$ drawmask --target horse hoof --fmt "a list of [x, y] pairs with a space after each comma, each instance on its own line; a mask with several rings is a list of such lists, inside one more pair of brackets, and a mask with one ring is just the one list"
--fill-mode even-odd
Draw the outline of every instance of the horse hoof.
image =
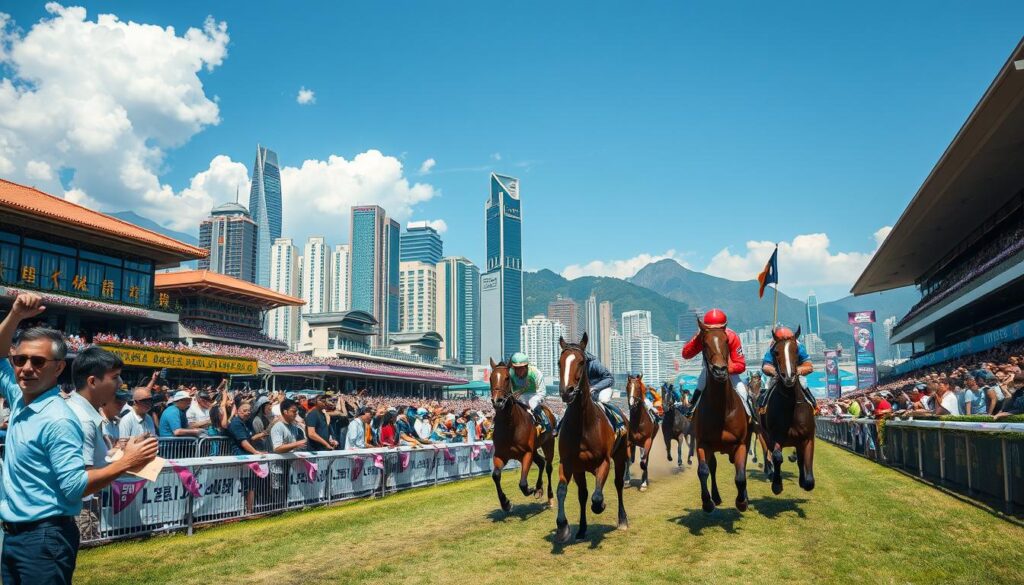
[[715, 505], [717, 506], [722, 504], [722, 500], [720, 496], [714, 496], [713, 494], [712, 498]]
[[806, 481], [803, 486], [801, 486], [804, 490], [809, 492], [813, 490], [815, 486], [815, 482], [812, 478], [812, 480]]
[[528, 497], [532, 496], [534, 492], [530, 490], [530, 488], [525, 484], [521, 484], [520, 486], [521, 492], [522, 492], [524, 496]]
[[499, 504], [501, 504], [501, 508], [506, 514], [506, 515], [510, 513], [512, 509], [513, 505], [512, 505], [511, 501], [510, 501], [506, 499]]
[[585, 530], [582, 530], [578, 531], [575, 537], [576, 541], [582, 541], [586, 539], [586, 532]]
[[640, 485], [639, 490], [641, 492], [646, 492], [648, 488], [647, 484], [645, 483]]
[[774, 482], [774, 480], [771, 487], [773, 494], [777, 495], [781, 494], [783, 490], [783, 486], [781, 481], [779, 482]]
[[670, 455], [667, 457], [668, 461], [672, 462], [670, 461], [672, 461], [672, 457]]
[[736, 503], [736, 507], [740, 512], [744, 512], [747, 511], [748, 507], [748, 503], [745, 499], [744, 501], [737, 501]]
[[712, 501], [708, 500], [702, 503], [702, 508], [704, 512], [709, 514], [713, 512], [715, 508], [715, 504]]
[[617, 530], [624, 531], [628, 531], [629, 526], [627, 522], [620, 522], [617, 526]]
[[603, 502], [597, 503], [599, 502], [593, 502], [591, 508], [593, 513], [598, 515], [604, 512], [606, 507]]
[[547, 502], [547, 508], [550, 509], [552, 508], [554, 504], [553, 499], [551, 499], [549, 498]]
[[559, 543], [567, 543], [570, 538], [570, 532], [568, 524], [557, 528], [555, 536], [555, 541]]
[[798, 459], [796, 454], [794, 453], [793, 453], [788, 456], [788, 460], [791, 462], [796, 462], [797, 460]]
[[542, 499], [544, 495], [543, 489], [539, 487], [535, 489], [534, 495], [536, 499]]
[[683, 465], [682, 461], [679, 461], [677, 464], [677, 468], [680, 469], [684, 468], [683, 467]]

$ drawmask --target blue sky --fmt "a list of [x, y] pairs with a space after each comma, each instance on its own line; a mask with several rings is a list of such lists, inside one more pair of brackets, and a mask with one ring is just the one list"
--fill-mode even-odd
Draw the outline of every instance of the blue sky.
[[[781, 259], [782, 290], [799, 296], [814, 288], [823, 300], [843, 296], [876, 246], [876, 231], [892, 225], [1021, 37], [1022, 2], [812, 3], [621, 3], [479, 2], [169, 3], [87, 2], [85, 23], [106, 12], [126, 23], [173, 26], [176, 39], [211, 16], [226, 25], [225, 52], [193, 68], [199, 91], [217, 110], [198, 121], [166, 114], [167, 102], [139, 107], [140, 98], [111, 90], [111, 104], [124, 104], [140, 147], [159, 149], [147, 166], [167, 195], [137, 210], [166, 224], [187, 227], [209, 210], [181, 210], [232, 196], [235, 189], [191, 184], [193, 199], [177, 199], [216, 157], [251, 168], [257, 141], [278, 151], [283, 165], [300, 169], [306, 160], [328, 163], [332, 154], [349, 161], [372, 149], [403, 164], [399, 176], [383, 164], [383, 202], [402, 200], [404, 219], [444, 220], [446, 253], [483, 260], [483, 208], [490, 169], [522, 179], [525, 266], [567, 273], [628, 275], [650, 257], [671, 256], [692, 267], [732, 278], [753, 278], [767, 254], [749, 241], [788, 241]], [[121, 210], [142, 187], [120, 166], [105, 173], [110, 183], [86, 176], [84, 156], [47, 159], [55, 174], [27, 166], [45, 154], [11, 151], [5, 177], [73, 192], [69, 197], [110, 211]], [[307, 170], [284, 212], [286, 231], [297, 239], [322, 231], [333, 244], [347, 241], [347, 217], [303, 206], [318, 190], [343, 191], [348, 184]], [[60, 86], [71, 74], [53, 72], [27, 49], [4, 63], [4, 77], [21, 88]], [[21, 2], [0, 9], [9, 13], [8, 43], [30, 45], [34, 24], [63, 17], [39, 3]], [[314, 91], [315, 102], [301, 105], [295, 97], [303, 87]], [[164, 44], [142, 40], [133, 51], [160, 51]], [[436, 161], [428, 174], [419, 171], [428, 158]], [[84, 34], [82, 43], [111, 41]], [[114, 69], [118, 57], [101, 59]], [[16, 113], [26, 118], [27, 100]]]

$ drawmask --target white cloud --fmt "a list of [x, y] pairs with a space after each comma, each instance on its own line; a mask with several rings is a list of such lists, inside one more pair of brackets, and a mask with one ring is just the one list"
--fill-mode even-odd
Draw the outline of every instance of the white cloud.
[[[876, 248], [869, 252], [832, 252], [829, 237], [824, 233], [798, 235], [792, 241], [779, 243], [780, 289], [802, 289], [808, 287], [849, 286], [863, 270], [879, 245], [892, 228], [887, 226], [876, 231], [873, 235]], [[728, 248], [723, 249], [712, 258], [705, 270], [709, 274], [739, 281], [753, 280], [764, 267], [775, 246], [773, 241], [747, 241], [744, 252], [734, 253]]]
[[884, 241], [888, 236], [892, 230], [892, 226], [884, 226], [876, 231], [873, 235], [874, 240], [876, 244], [876, 249], [881, 247], [881, 246]]
[[436, 164], [436, 160], [432, 158], [428, 158], [422, 163], [419, 169], [419, 174], [429, 174], [433, 168]]
[[690, 267], [683, 259], [683, 255], [671, 248], [663, 254], [655, 255], [644, 253], [628, 259], [604, 261], [600, 260], [595, 260], [582, 265], [575, 264], [565, 267], [561, 273], [564, 278], [573, 279], [583, 276], [609, 276], [619, 278], [628, 278], [633, 276], [646, 265], [665, 259], [672, 259], [687, 267]]
[[444, 234], [447, 230], [448, 227], [446, 221], [442, 219], [436, 220], [431, 220], [427, 222], [428, 226], [433, 228], [440, 234]]
[[315, 104], [315, 91], [308, 89], [303, 86], [298, 92], [296, 100], [298, 104], [302, 105]]
[[[31, 183], [41, 189], [108, 212], [129, 209], [176, 229], [194, 230], [200, 218], [208, 214], [210, 202], [196, 193], [177, 193], [159, 180], [166, 150], [183, 144], [206, 127], [220, 122], [219, 106], [206, 95], [198, 73], [215, 69], [227, 57], [227, 24], [208, 17], [201, 28], [190, 28], [180, 35], [172, 28], [120, 20], [115, 14], [101, 14], [89, 21], [85, 8], [46, 4], [47, 15], [24, 32], [7, 15], [0, 15], [0, 58], [11, 75], [0, 80], [0, 169], [9, 179]], [[70, 170], [70, 184], [66, 193], [58, 174]]]
[[502, 160], [502, 156], [500, 152], [496, 152], [491, 154], [491, 159], [495, 161], [500, 161]]

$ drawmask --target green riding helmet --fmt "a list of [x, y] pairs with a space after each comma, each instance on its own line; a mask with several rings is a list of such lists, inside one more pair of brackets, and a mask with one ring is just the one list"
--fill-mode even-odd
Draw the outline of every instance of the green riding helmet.
[[524, 366], [529, 365], [529, 358], [525, 353], [521, 352], [515, 352], [510, 359], [511, 365], [514, 367]]

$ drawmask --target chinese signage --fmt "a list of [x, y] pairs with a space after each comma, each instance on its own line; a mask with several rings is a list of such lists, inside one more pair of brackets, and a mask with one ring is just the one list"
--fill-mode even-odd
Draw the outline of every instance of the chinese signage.
[[874, 385], [877, 381], [877, 370], [875, 358], [875, 351], [872, 325], [875, 321], [875, 311], [848, 312], [848, 321], [853, 327], [857, 388], [864, 389]]
[[242, 375], [255, 375], [258, 371], [258, 361], [251, 359], [210, 355], [188, 354], [117, 345], [109, 345], [103, 344], [104, 348], [120, 357], [126, 365], [156, 368], [164, 368], [214, 372]]
[[838, 399], [841, 395], [841, 386], [839, 369], [838, 364], [838, 352], [834, 350], [825, 350], [825, 377], [827, 394], [827, 398], [832, 399]]

